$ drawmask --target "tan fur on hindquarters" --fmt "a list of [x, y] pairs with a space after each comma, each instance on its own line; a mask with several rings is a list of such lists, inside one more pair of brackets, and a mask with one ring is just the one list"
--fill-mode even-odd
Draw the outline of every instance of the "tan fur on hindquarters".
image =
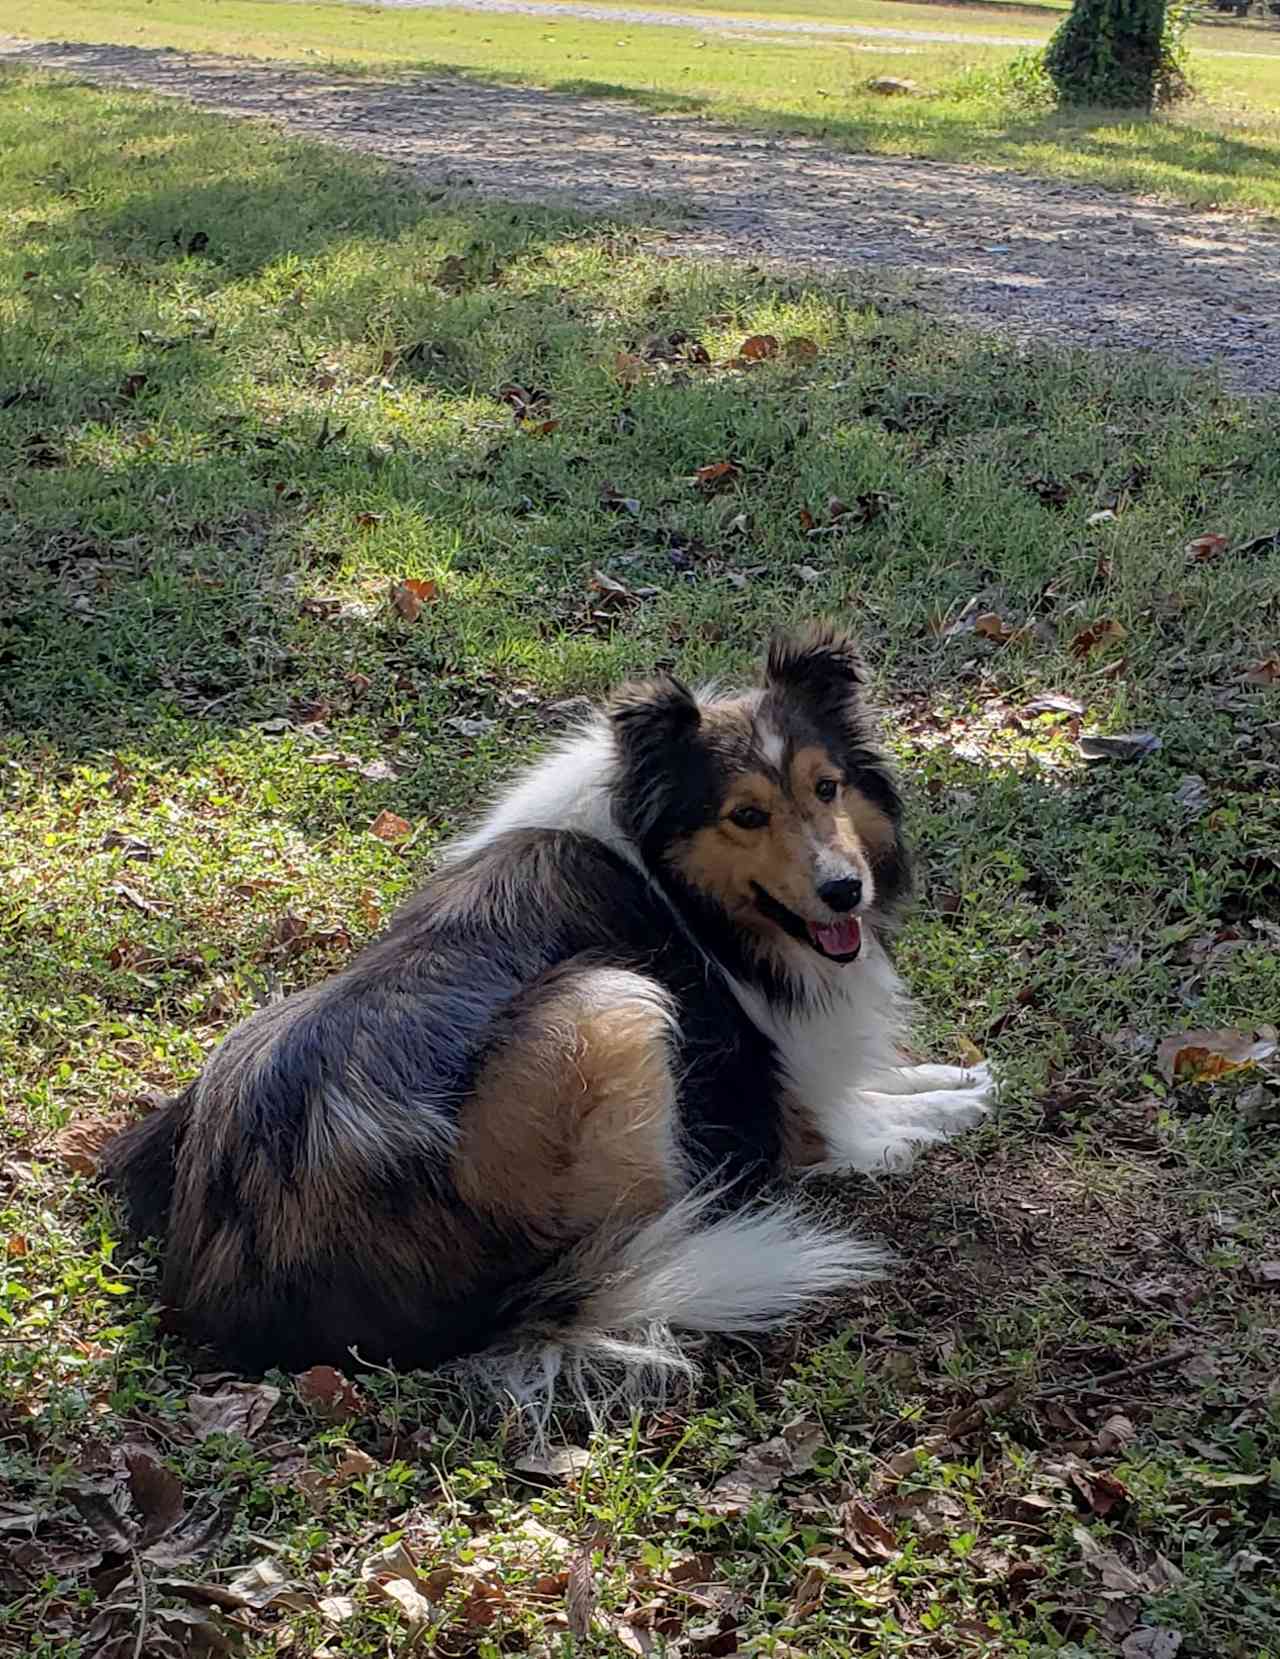
[[458, 1194], [472, 1207], [551, 1234], [574, 1237], [610, 1219], [636, 1219], [658, 1213], [684, 1190], [686, 1183], [678, 1147], [675, 1082], [670, 1059], [670, 1021], [660, 994], [638, 975], [609, 970], [587, 970], [534, 1004], [511, 1039], [486, 1065], [462, 1114], [462, 1131], [454, 1166]]

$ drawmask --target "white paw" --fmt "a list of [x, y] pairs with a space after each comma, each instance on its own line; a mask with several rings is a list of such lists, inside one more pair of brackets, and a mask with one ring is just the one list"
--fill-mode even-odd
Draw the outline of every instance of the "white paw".
[[994, 1102], [994, 1086], [976, 1088], [933, 1092], [911, 1097], [910, 1108], [910, 1122], [932, 1130], [938, 1139], [948, 1139], [976, 1126], [986, 1116]]
[[903, 1130], [898, 1134], [886, 1134], [878, 1138], [860, 1137], [857, 1144], [834, 1154], [822, 1163], [804, 1171], [806, 1176], [855, 1171], [863, 1173], [902, 1173], [909, 1170], [923, 1147], [944, 1140], [947, 1136], [921, 1126]]

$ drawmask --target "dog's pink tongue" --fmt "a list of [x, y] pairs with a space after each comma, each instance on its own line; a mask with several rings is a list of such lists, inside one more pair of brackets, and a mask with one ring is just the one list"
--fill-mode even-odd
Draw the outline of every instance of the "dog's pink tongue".
[[850, 918], [828, 926], [811, 925], [812, 932], [821, 949], [826, 953], [833, 956], [851, 955], [861, 947], [861, 928], [858, 919]]

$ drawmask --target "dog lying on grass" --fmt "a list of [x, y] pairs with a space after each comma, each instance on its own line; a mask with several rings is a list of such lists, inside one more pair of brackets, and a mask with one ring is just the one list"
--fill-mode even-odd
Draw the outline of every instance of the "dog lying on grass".
[[882, 1252], [767, 1191], [794, 1172], [891, 1167], [979, 1120], [992, 1094], [986, 1069], [903, 1065], [904, 995], [883, 940], [910, 887], [899, 792], [873, 737], [858, 653], [837, 631], [819, 628], [772, 643], [759, 687], [696, 695], [672, 678], [622, 688], [607, 708], [515, 783], [382, 935], [337, 976], [256, 1013], [231, 1033], [182, 1096], [113, 1142], [106, 1163], [136, 1233], [164, 1239], [163, 1295], [190, 1334], [248, 1370], [364, 1359], [406, 1367], [466, 1363], [520, 1403], [544, 1410], [559, 1380], [582, 1397], [686, 1365], [678, 1332], [757, 1332], [783, 1323], [882, 1268]]

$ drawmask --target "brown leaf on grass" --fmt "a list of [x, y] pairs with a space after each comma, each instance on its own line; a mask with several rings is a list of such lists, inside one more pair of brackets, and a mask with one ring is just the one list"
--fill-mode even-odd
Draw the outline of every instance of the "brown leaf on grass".
[[140, 913], [151, 916], [161, 916], [166, 913], [164, 907], [153, 902], [135, 888], [121, 881], [110, 883], [110, 890], [123, 898], [128, 905]]
[[625, 351], [619, 351], [614, 358], [614, 376], [623, 386], [635, 386], [645, 377], [646, 367], [641, 358]]
[[1122, 1659], [1174, 1659], [1183, 1645], [1183, 1634], [1168, 1627], [1150, 1626], [1139, 1626], [1124, 1640], [1121, 1650]]
[[406, 839], [412, 832], [412, 827], [408, 821], [388, 809], [383, 809], [369, 826], [369, 832], [377, 838], [387, 843], [394, 843]]
[[793, 337], [784, 342], [782, 348], [783, 355], [791, 362], [810, 362], [816, 360], [819, 355], [819, 348], [816, 342], [807, 337]]
[[439, 600], [439, 584], [433, 579], [404, 578], [392, 584], [389, 597], [392, 608], [400, 617], [409, 622], [416, 621], [425, 605]]
[[1124, 1452], [1136, 1438], [1137, 1430], [1132, 1420], [1126, 1415], [1117, 1413], [1108, 1417], [1098, 1429], [1095, 1444], [1098, 1451], [1101, 1455], [1113, 1456]]
[[531, 1453], [519, 1459], [514, 1465], [514, 1470], [518, 1473], [551, 1483], [566, 1482], [587, 1469], [591, 1461], [591, 1454], [586, 1448], [566, 1445], [557, 1448], [544, 1455]]
[[1080, 716], [1084, 713], [1084, 706], [1074, 699], [1063, 694], [1050, 692], [1035, 698], [1025, 704], [1020, 712], [1025, 716], [1030, 716], [1050, 713]]
[[29, 1252], [29, 1242], [25, 1235], [19, 1234], [9, 1235], [6, 1241], [6, 1255], [13, 1260], [27, 1256]]
[[261, 1557], [238, 1572], [227, 1587], [228, 1591], [238, 1598], [240, 1607], [257, 1611], [267, 1607], [285, 1607], [302, 1612], [310, 1611], [316, 1605], [314, 1596], [294, 1584], [279, 1561], [271, 1557]]
[[1186, 543], [1185, 551], [1188, 557], [1195, 562], [1205, 562], [1216, 558], [1227, 549], [1229, 542], [1226, 536], [1216, 533], [1205, 533]]
[[1235, 1071], [1253, 1067], [1274, 1055], [1280, 1045], [1275, 1027], [1264, 1026], [1250, 1032], [1231, 1029], [1197, 1028], [1172, 1034], [1161, 1041], [1157, 1050], [1157, 1068], [1167, 1084], [1209, 1082]]
[[708, 1584], [715, 1578], [717, 1557], [709, 1552], [701, 1552], [678, 1559], [670, 1565], [665, 1574], [666, 1581], [673, 1585]]
[[594, 596], [592, 603], [597, 611], [617, 611], [629, 609], [640, 602], [639, 597], [622, 582], [602, 571], [594, 571], [589, 584]]
[[232, 1435], [250, 1441], [264, 1425], [280, 1398], [280, 1389], [270, 1385], [230, 1382], [222, 1385], [215, 1393], [190, 1395], [187, 1403], [196, 1440], [203, 1441], [217, 1433]]
[[893, 1530], [864, 1499], [854, 1499], [845, 1504], [841, 1512], [842, 1531], [851, 1550], [862, 1559], [874, 1562], [887, 1562], [898, 1553], [897, 1541]]
[[1127, 637], [1128, 631], [1120, 622], [1111, 618], [1102, 618], [1079, 631], [1070, 642], [1070, 648], [1073, 655], [1079, 659], [1084, 659], [1096, 650], [1115, 644]]
[[1104, 1517], [1129, 1499], [1128, 1489], [1119, 1478], [1106, 1472], [1081, 1469], [1073, 1469], [1070, 1473], [1071, 1483], [1088, 1508], [1095, 1514]]
[[359, 1389], [342, 1373], [329, 1365], [316, 1365], [296, 1376], [295, 1382], [299, 1399], [330, 1422], [345, 1422], [366, 1414], [369, 1408], [367, 1401]]
[[740, 477], [740, 470], [734, 462], [727, 460], [721, 460], [696, 469], [694, 476], [697, 486], [704, 495], [712, 495], [730, 487]]
[[1263, 660], [1245, 673], [1244, 680], [1249, 684], [1267, 687], [1280, 686], [1280, 657], [1271, 657]]
[[974, 632], [999, 644], [1004, 644], [1013, 639], [1018, 633], [1019, 629], [1002, 618], [998, 613], [989, 611], [979, 614], [974, 621]]
[[135, 372], [127, 375], [121, 383], [118, 389], [119, 397], [127, 401], [135, 399], [147, 385], [149, 378], [147, 374], [142, 372]]
[[87, 1117], [75, 1120], [54, 1136], [54, 1146], [60, 1162], [72, 1173], [94, 1175], [98, 1172], [102, 1154], [108, 1143], [128, 1125], [131, 1120], [122, 1114], [113, 1114], [100, 1117]]
[[339, 1483], [373, 1473], [380, 1467], [376, 1460], [358, 1448], [348, 1448], [341, 1457], [334, 1471], [334, 1480]]
[[489, 1578], [480, 1578], [474, 1581], [460, 1609], [461, 1621], [468, 1630], [488, 1629], [509, 1605], [509, 1599], [501, 1584]]
[[978, 616], [985, 614], [979, 598], [975, 597], [968, 601], [959, 613], [949, 619], [944, 615], [936, 616], [929, 621], [929, 630], [940, 638], [945, 640], [974, 632]]
[[780, 349], [779, 339], [771, 335], [752, 335], [745, 340], [739, 350], [739, 356], [749, 362], [769, 360], [778, 356]]
[[1148, 1587], [1142, 1574], [1127, 1565], [1115, 1551], [1102, 1547], [1083, 1525], [1076, 1525], [1071, 1532], [1086, 1564], [1100, 1579], [1104, 1589], [1130, 1594], [1143, 1594]]
[[385, 521], [386, 513], [370, 511], [360, 511], [355, 516], [355, 524], [362, 529], [371, 529]]
[[799, 515], [799, 521], [801, 529], [807, 534], [816, 528], [816, 522], [811, 512], [806, 508], [802, 508]]
[[1079, 737], [1076, 748], [1085, 760], [1107, 760], [1130, 761], [1144, 758], [1159, 751], [1163, 747], [1161, 738], [1154, 733], [1141, 732], [1135, 733], [1104, 735], [1092, 734]]
[[797, 1583], [792, 1595], [791, 1618], [797, 1621], [806, 1618], [818, 1610], [824, 1597], [827, 1576], [820, 1566], [815, 1564], [807, 1567]]
[[142, 1521], [142, 1541], [149, 1543], [177, 1524], [184, 1512], [184, 1492], [181, 1480], [163, 1464], [152, 1449], [144, 1445], [133, 1443], [122, 1447], [121, 1456], [127, 1475], [128, 1490], [134, 1507]]
[[807, 1472], [826, 1438], [819, 1424], [806, 1420], [801, 1420], [785, 1428], [781, 1434], [750, 1449], [734, 1469], [721, 1477], [712, 1488], [707, 1507], [712, 1514], [736, 1515], [749, 1507], [762, 1495], [774, 1491], [785, 1477]]
[[590, 1548], [577, 1551], [569, 1563], [566, 1593], [566, 1615], [570, 1633], [577, 1641], [586, 1641], [590, 1634], [598, 1597]]
[[402, 1616], [411, 1633], [421, 1629], [430, 1623], [433, 1617], [433, 1605], [412, 1582], [406, 1579], [387, 1578], [373, 1581], [370, 1587], [372, 1591], [394, 1605]]

